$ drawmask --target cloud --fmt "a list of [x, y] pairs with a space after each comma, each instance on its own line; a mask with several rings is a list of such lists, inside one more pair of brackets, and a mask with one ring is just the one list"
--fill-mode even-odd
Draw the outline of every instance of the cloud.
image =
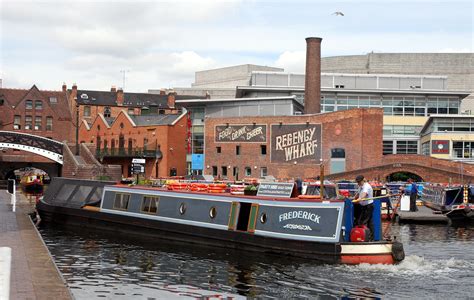
[[286, 72], [300, 73], [304, 73], [305, 71], [305, 67], [306, 55], [305, 51], [285, 51], [285, 52], [281, 54], [278, 58], [275, 63], [275, 66], [279, 67], [284, 68]]

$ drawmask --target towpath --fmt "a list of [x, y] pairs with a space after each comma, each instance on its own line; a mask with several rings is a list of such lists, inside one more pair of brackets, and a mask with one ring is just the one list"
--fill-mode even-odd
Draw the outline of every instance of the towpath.
[[[12, 207], [10, 204], [10, 195], [4, 190], [0, 190], [0, 299], [72, 299], [71, 294], [57, 268], [51, 256], [40, 235], [28, 215], [31, 210], [31, 203], [21, 194], [17, 193], [17, 202], [16, 213], [12, 212]], [[9, 286], [9, 296], [6, 292]]]

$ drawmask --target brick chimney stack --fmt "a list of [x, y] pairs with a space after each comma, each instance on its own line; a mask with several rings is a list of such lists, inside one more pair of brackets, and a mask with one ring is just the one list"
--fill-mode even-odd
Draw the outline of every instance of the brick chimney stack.
[[169, 108], [175, 108], [176, 92], [175, 93], [172, 89], [168, 94], [168, 96], [167, 103]]
[[111, 88], [110, 92], [111, 91], [112, 92], [116, 92], [117, 90], [115, 85], [112, 85]]
[[160, 93], [159, 94], [163, 96], [167, 94], [166, 93], [165, 89], [160, 89]]
[[118, 88], [117, 92], [116, 93], [116, 102], [118, 106], [123, 106], [124, 100], [124, 93], [122, 88]]
[[321, 112], [321, 44], [322, 38], [316, 37], [309, 37], [305, 39], [307, 43], [306, 62], [305, 87], [305, 101], [304, 110], [305, 114], [313, 114]]
[[66, 92], [67, 90], [67, 86], [65, 82], [63, 82], [62, 89], [63, 92]]

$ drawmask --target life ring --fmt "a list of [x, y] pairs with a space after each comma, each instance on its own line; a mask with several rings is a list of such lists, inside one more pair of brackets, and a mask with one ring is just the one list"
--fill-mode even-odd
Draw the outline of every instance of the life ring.
[[192, 191], [203, 192], [208, 190], [208, 186], [207, 184], [199, 183], [192, 183], [190, 187], [191, 192]]
[[168, 189], [173, 190], [184, 190], [188, 188], [188, 184], [186, 183], [174, 182], [176, 183], [173, 183], [169, 185], [168, 184]]
[[321, 199], [321, 196], [319, 195], [299, 195], [298, 198], [301, 199]]
[[208, 192], [211, 193], [225, 193], [225, 189], [208, 189]]

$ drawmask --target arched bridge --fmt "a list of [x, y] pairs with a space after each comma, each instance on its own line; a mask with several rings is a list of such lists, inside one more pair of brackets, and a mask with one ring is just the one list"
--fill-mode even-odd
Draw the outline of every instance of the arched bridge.
[[357, 175], [362, 174], [368, 179], [384, 180], [391, 174], [399, 172], [409, 172], [417, 175], [427, 182], [443, 182], [462, 183], [470, 182], [474, 183], [474, 165], [450, 160], [440, 159], [422, 155], [393, 154], [384, 156], [379, 164], [375, 164], [366, 168], [352, 171], [332, 174], [325, 176], [329, 179], [334, 180], [348, 179], [353, 180]]
[[63, 143], [47, 138], [30, 134], [16, 132], [6, 131], [0, 131], [0, 148], [5, 148], [21, 150], [29, 152], [45, 157], [54, 161], [60, 164], [63, 164]]

